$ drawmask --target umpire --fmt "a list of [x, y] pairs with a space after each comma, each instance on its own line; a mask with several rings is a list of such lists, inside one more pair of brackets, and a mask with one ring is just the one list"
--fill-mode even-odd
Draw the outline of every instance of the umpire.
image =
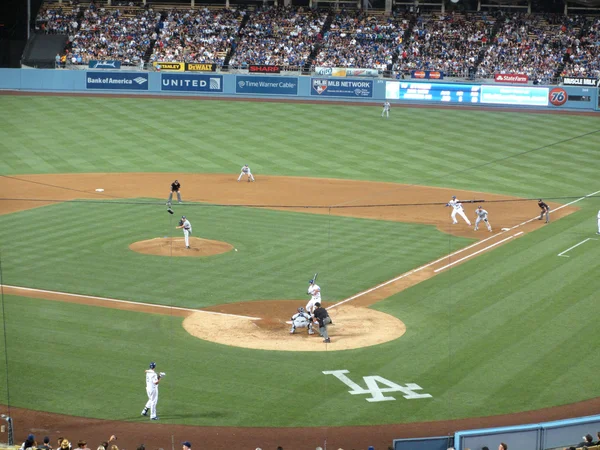
[[316, 308], [313, 313], [314, 318], [318, 321], [319, 325], [319, 331], [321, 336], [324, 337], [324, 343], [330, 343], [331, 341], [328, 335], [327, 329], [327, 325], [332, 324], [332, 321], [326, 309], [321, 306], [320, 302], [315, 303]]
[[182, 203], [180, 191], [181, 186], [177, 179], [171, 184], [170, 193], [166, 205], [170, 207], [172, 201], [173, 193], [176, 193], [177, 197], [179, 203]]
[[549, 215], [550, 209], [548, 205], [541, 199], [538, 200], [538, 205], [541, 209], [540, 216], [537, 220], [542, 220], [545, 213], [546, 218], [545, 223], [549, 223]]

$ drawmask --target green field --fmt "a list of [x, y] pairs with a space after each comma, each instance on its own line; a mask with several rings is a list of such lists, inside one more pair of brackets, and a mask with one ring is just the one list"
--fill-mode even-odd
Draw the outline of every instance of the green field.
[[[600, 239], [587, 241], [560, 258], [558, 254], [595, 234], [600, 198], [597, 194], [577, 202], [578, 212], [471, 260], [373, 306], [404, 321], [408, 330], [402, 338], [374, 347], [336, 352], [272, 352], [229, 347], [193, 338], [182, 329], [180, 318], [3, 295], [1, 311], [6, 339], [0, 342], [0, 374], [8, 374], [0, 386], [0, 402], [22, 407], [81, 416], [137, 421], [145, 399], [142, 372], [153, 359], [169, 374], [160, 388], [159, 414], [166, 423], [237, 426], [302, 426], [368, 425], [494, 415], [564, 404], [600, 396], [594, 325], [600, 311]], [[468, 110], [393, 108], [390, 120], [381, 120], [379, 107], [150, 99], [59, 98], [0, 96], [0, 175], [9, 176], [24, 174], [128, 172], [235, 173], [247, 162], [254, 174], [354, 179], [447, 187], [568, 203], [600, 190], [600, 126], [598, 118]], [[290, 300], [290, 315], [304, 295], [308, 276], [317, 264], [326, 301], [341, 300], [473, 242], [444, 234], [430, 226], [259, 209], [184, 204], [184, 208], [203, 208], [196, 223], [205, 238], [227, 241], [241, 250], [207, 258], [163, 258], [132, 253], [127, 246], [138, 240], [175, 235], [173, 218], [163, 212], [158, 220], [152, 203], [137, 198], [133, 205], [122, 202], [67, 202], [0, 216], [1, 283], [191, 308], [231, 302], [275, 299]], [[407, 400], [401, 392], [388, 392], [396, 401], [367, 402], [368, 394], [350, 395], [348, 386], [322, 371], [348, 370], [348, 377], [365, 389], [363, 377], [378, 376], [397, 384], [417, 383], [431, 397]]]

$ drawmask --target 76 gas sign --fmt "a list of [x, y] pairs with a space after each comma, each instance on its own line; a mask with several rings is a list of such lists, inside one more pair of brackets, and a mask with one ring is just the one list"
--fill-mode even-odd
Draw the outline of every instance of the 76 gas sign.
[[552, 105], [557, 106], [561, 106], [566, 103], [568, 99], [568, 95], [566, 91], [563, 89], [558, 87], [550, 90], [549, 95], [549, 101]]

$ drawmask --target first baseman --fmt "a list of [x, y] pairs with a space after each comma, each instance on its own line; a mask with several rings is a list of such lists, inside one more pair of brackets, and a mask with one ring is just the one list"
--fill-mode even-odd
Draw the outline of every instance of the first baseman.
[[148, 400], [140, 415], [147, 416], [149, 409], [150, 411], [150, 420], [159, 420], [156, 412], [156, 408], [158, 399], [158, 385], [161, 379], [165, 374], [162, 372], [158, 374], [155, 372], [156, 362], [150, 362], [149, 369], [145, 370], [146, 385], [146, 389]]
[[453, 224], [457, 224], [458, 222], [456, 218], [457, 214], [461, 216], [466, 222], [470, 227], [471, 223], [465, 214], [463, 208], [462, 203], [455, 197], [457, 196], [452, 196], [452, 199], [446, 204], [447, 208], [449, 206], [453, 208], [451, 215], [452, 221], [453, 219]]
[[247, 163], [241, 168], [241, 172], [237, 180], [238, 182], [241, 180], [242, 176], [247, 175], [248, 179], [247, 181], [250, 182], [250, 181], [254, 182], [255, 180]]
[[387, 118], [389, 118], [389, 114], [390, 108], [391, 106], [389, 101], [386, 101], [383, 105], [383, 110], [381, 116], [382, 117], [384, 117], [385, 114]]
[[308, 328], [308, 334], [310, 335], [314, 334], [312, 322], [310, 314], [306, 313], [304, 308], [299, 307], [296, 314], [294, 314], [291, 318], [292, 323], [292, 327], [289, 334], [294, 334], [296, 328]]
[[488, 220], [488, 212], [480, 206], [476, 209], [476, 216], [477, 214], [474, 231], [478, 231], [478, 226], [481, 221], [484, 221], [487, 227], [488, 231], [492, 232], [492, 228], [491, 225]]
[[316, 303], [321, 302], [321, 291], [319, 286], [315, 282], [313, 278], [309, 282], [309, 286], [307, 292], [308, 295], [311, 295], [311, 298], [304, 309], [313, 317], [314, 313]]
[[540, 216], [537, 220], [542, 220], [545, 213], [546, 219], [545, 223], [549, 223], [549, 215], [550, 209], [548, 205], [541, 199], [539, 199], [538, 202], [538, 206], [540, 207], [541, 211]]
[[183, 229], [185, 241], [186, 249], [190, 249], [189, 241], [189, 237], [192, 233], [192, 228], [191, 223], [187, 220], [186, 216], [182, 216], [180, 223], [181, 224], [175, 228], [178, 229]]

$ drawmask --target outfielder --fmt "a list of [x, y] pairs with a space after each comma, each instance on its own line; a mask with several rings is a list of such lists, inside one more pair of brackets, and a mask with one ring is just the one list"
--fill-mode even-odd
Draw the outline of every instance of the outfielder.
[[146, 384], [146, 389], [148, 400], [144, 408], [141, 413], [142, 416], [148, 416], [148, 410], [150, 410], [150, 420], [159, 420], [156, 412], [156, 408], [158, 399], [158, 385], [161, 378], [165, 375], [164, 371], [158, 374], [154, 370], [156, 366], [156, 362], [150, 362], [149, 369], [145, 370]]
[[540, 207], [541, 211], [540, 216], [537, 220], [542, 220], [545, 213], [546, 218], [545, 223], [549, 223], [549, 216], [550, 208], [542, 199], [538, 199], [538, 206]]
[[447, 208], [449, 206], [453, 208], [451, 215], [452, 221], [453, 219], [453, 224], [457, 224], [456, 215], [460, 215], [466, 222], [471, 227], [471, 223], [465, 214], [462, 204], [456, 197], [457, 196], [452, 196], [452, 199], [446, 204]]
[[309, 286], [307, 292], [308, 295], [311, 295], [311, 298], [307, 304], [305, 309], [311, 317], [314, 316], [315, 304], [321, 302], [321, 292], [320, 288], [312, 278], [309, 282]]
[[292, 323], [292, 327], [289, 333], [294, 335], [296, 328], [308, 328], [308, 335], [314, 335], [312, 320], [310, 314], [305, 312], [304, 308], [299, 307], [296, 314], [291, 317]]
[[474, 231], [478, 231], [478, 226], [481, 221], [484, 221], [486, 225], [489, 232], [492, 232], [492, 228], [491, 225], [488, 220], [488, 212], [480, 206], [477, 207], [476, 212], [477, 217], [476, 218]]
[[382, 117], [384, 117], [385, 114], [387, 118], [389, 118], [389, 114], [390, 108], [391, 107], [390, 102], [386, 101], [383, 105], [383, 110], [381, 116]]
[[248, 179], [247, 181], [250, 182], [250, 181], [254, 182], [255, 180], [247, 163], [241, 168], [241, 172], [237, 180], [239, 182], [244, 175], [247, 175]]
[[176, 229], [183, 229], [185, 241], [186, 249], [190, 249], [189, 241], [189, 237], [192, 233], [192, 228], [191, 223], [187, 220], [186, 216], [182, 216], [178, 226], [177, 225]]

